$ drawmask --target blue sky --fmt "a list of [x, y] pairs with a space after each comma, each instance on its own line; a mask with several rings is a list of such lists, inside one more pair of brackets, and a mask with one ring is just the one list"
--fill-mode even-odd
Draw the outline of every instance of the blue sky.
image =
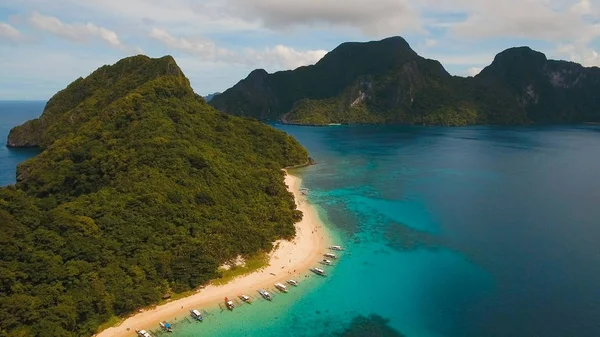
[[543, 52], [550, 58], [572, 60], [588, 66], [600, 65], [600, 11], [600, 0], [290, 0], [2, 0], [0, 9], [0, 99], [38, 99], [45, 100], [77, 78], [86, 76], [103, 64], [111, 64], [124, 57], [141, 53], [154, 57], [172, 54], [191, 81], [196, 92], [203, 95], [227, 89], [257, 67], [272, 72], [314, 63], [326, 53], [344, 41], [369, 41], [396, 35], [403, 36], [420, 55], [439, 60], [450, 73], [463, 76], [472, 75], [491, 62], [495, 54], [509, 47], [526, 45]]

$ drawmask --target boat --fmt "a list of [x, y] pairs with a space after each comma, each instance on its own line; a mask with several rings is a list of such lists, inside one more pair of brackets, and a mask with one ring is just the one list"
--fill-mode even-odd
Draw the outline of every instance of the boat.
[[269, 292], [262, 289], [259, 289], [258, 292], [263, 298], [269, 301], [272, 301], [272, 296]]
[[312, 268], [309, 270], [316, 274], [322, 276], [327, 276], [324, 270], [320, 268]]
[[152, 337], [152, 335], [145, 330], [136, 330], [137, 335], [140, 337]]
[[332, 262], [330, 260], [324, 259], [321, 262], [321, 264], [331, 266], [332, 264]]
[[285, 293], [289, 292], [288, 291], [287, 287], [281, 283], [275, 283], [274, 286], [279, 290]]
[[292, 279], [288, 280], [286, 282], [291, 285], [296, 286], [298, 286], [298, 282]]
[[173, 330], [173, 328], [171, 324], [166, 321], [163, 321], [159, 323], [161, 328], [165, 331], [168, 332], [172, 332]]
[[334, 246], [330, 246], [329, 249], [331, 250], [340, 251], [344, 250], [343, 247], [342, 247], [338, 245], [332, 245]]
[[250, 304], [252, 303], [252, 301], [250, 297], [246, 295], [240, 295], [239, 298], [244, 302]]
[[203, 316], [201, 312], [195, 309], [191, 309], [190, 312], [191, 316], [195, 319], [201, 322], [203, 321]]
[[325, 253], [324, 256], [325, 257], [333, 259], [337, 259], [337, 255], [333, 253]]
[[225, 302], [225, 304], [228, 310], [232, 311], [234, 309], [234, 305], [233, 301], [229, 300], [226, 296], [224, 300]]
[[300, 188], [299, 190], [302, 195], [308, 195], [310, 191], [308, 188]]

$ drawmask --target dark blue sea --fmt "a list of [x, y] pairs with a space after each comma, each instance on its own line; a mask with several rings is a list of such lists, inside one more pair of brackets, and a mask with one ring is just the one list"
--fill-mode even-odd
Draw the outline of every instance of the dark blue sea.
[[[309, 199], [317, 208], [336, 240], [347, 248], [327, 278], [311, 278], [287, 294], [277, 296], [272, 303], [260, 302], [228, 312], [216, 312], [200, 324], [181, 325], [173, 337], [212, 336], [330, 336], [334, 335], [361, 336], [456, 337], [516, 336], [531, 337], [600, 336], [600, 126], [496, 127], [468, 127], [464, 128], [363, 126], [307, 127], [276, 125], [297, 138], [319, 164], [296, 171], [310, 190]], [[40, 113], [43, 103], [0, 103], [0, 136], [4, 137], [10, 127]], [[2, 184], [14, 183], [15, 164], [32, 153], [4, 149], [1, 153], [0, 175]]]
[[38, 149], [10, 149], [5, 146], [8, 134], [11, 128], [28, 120], [39, 117], [42, 112], [46, 102], [40, 101], [0, 101], [0, 186], [14, 184], [16, 179], [15, 169], [17, 164], [38, 153]]

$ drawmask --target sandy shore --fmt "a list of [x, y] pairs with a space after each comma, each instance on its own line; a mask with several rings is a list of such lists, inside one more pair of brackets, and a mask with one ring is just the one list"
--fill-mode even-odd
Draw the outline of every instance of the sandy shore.
[[306, 201], [306, 197], [300, 194], [301, 179], [286, 173], [285, 181], [290, 191], [294, 194], [297, 206], [304, 214], [302, 221], [296, 223], [296, 236], [293, 241], [280, 241], [276, 243], [277, 249], [270, 254], [269, 266], [258, 271], [235, 279], [229, 283], [221, 286], [209, 286], [188, 297], [173, 301], [151, 309], [143, 311], [128, 318], [118, 326], [107, 329], [96, 335], [100, 337], [130, 337], [135, 336], [135, 329], [156, 329], [160, 321], [188, 315], [191, 308], [207, 308], [223, 301], [224, 297], [234, 298], [242, 294], [256, 296], [258, 288], [265, 287], [271, 287], [276, 282], [284, 281], [304, 273], [310, 268], [317, 265], [330, 242], [328, 235], [315, 209]]

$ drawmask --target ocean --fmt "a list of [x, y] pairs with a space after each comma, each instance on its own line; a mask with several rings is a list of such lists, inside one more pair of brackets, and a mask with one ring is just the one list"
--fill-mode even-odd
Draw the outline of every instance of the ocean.
[[35, 155], [39, 152], [37, 149], [10, 149], [5, 146], [8, 134], [11, 128], [28, 120], [39, 117], [42, 112], [46, 102], [42, 101], [0, 101], [0, 145], [0, 174], [0, 186], [14, 184], [16, 179], [16, 165], [21, 162]]
[[[250, 305], [243, 305], [231, 312], [210, 308], [204, 323], [180, 324], [186, 317], [178, 317], [174, 337], [213, 336], [406, 336], [410, 337], [555, 336], [600, 336], [600, 246], [597, 242], [600, 238], [600, 126], [486, 127], [443, 128], [439, 127], [362, 126], [308, 127], [275, 125], [298, 139], [309, 151], [317, 165], [295, 171], [310, 190], [309, 200], [316, 206], [336, 241], [347, 249], [326, 278], [308, 277], [287, 294], [278, 294], [272, 302], [258, 301]], [[7, 161], [4, 148], [0, 170], [3, 184], [14, 182], [14, 166], [27, 155]], [[16, 120], [0, 105], [0, 132], [2, 137]]]

